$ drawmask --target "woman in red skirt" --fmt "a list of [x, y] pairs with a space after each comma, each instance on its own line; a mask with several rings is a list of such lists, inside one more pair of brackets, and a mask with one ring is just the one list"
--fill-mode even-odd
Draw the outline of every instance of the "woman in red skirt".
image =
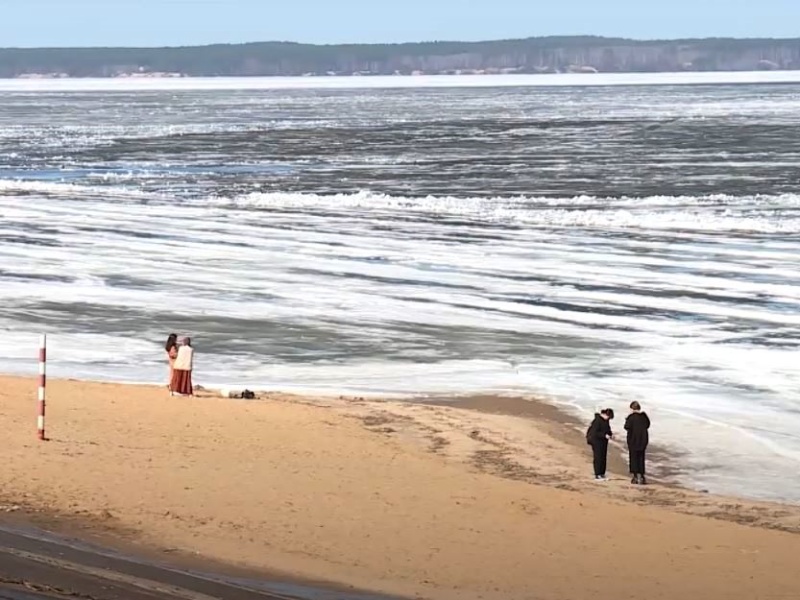
[[193, 394], [192, 374], [193, 362], [193, 351], [190, 338], [187, 337], [182, 339], [174, 362], [170, 388], [171, 395], [192, 396]]

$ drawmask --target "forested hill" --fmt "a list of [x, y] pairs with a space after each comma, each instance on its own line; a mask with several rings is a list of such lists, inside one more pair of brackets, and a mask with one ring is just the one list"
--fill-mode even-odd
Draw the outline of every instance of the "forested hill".
[[0, 77], [68, 77], [169, 76], [382, 75], [479, 73], [602, 72], [727, 71], [790, 69], [800, 69], [800, 39], [720, 39], [648, 41], [594, 37], [545, 37], [528, 39], [476, 42], [438, 42], [395, 44], [317, 45], [281, 42], [161, 48], [80, 48], [0, 49]]

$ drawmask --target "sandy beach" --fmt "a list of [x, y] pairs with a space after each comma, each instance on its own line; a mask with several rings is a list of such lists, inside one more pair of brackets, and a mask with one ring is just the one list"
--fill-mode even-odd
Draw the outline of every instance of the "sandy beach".
[[48, 382], [48, 443], [35, 440], [35, 381], [4, 376], [0, 381], [0, 422], [6, 438], [4, 466], [0, 469], [2, 509], [49, 528], [150, 552], [214, 560], [243, 568], [344, 585], [411, 598], [548, 600], [626, 598], [788, 599], [800, 596], [796, 565], [800, 544], [800, 507], [721, 498], [668, 485], [631, 488], [620, 456], [611, 463], [616, 475], [606, 484], [595, 484], [588, 476], [586, 449], [576, 423], [548, 405], [531, 400], [485, 397], [417, 403], [346, 398], [314, 398], [272, 394], [248, 401], [225, 399], [209, 391], [196, 398], [170, 398], [163, 388], [65, 381]]

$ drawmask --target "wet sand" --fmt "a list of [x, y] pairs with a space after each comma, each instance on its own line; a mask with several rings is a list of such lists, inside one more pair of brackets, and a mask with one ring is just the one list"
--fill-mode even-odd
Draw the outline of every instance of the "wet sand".
[[[586, 446], [584, 434], [589, 422], [578, 418], [571, 412], [537, 398], [523, 398], [515, 396], [491, 395], [475, 395], [462, 397], [449, 397], [433, 396], [425, 398], [418, 398], [417, 401], [444, 407], [450, 407], [494, 415], [502, 415], [521, 418], [535, 422], [537, 428], [542, 428], [547, 435], [570, 444], [576, 456], [589, 457], [590, 453]], [[681, 455], [674, 450], [652, 443], [648, 451], [648, 470], [651, 478], [662, 486], [676, 488], [681, 487], [677, 479], [681, 472]], [[612, 425], [617, 439], [610, 445], [608, 462], [610, 471], [618, 475], [628, 473], [627, 450], [624, 444], [624, 416], [619, 415]], [[587, 472], [591, 473], [591, 460], [585, 460], [584, 468]]]
[[174, 561], [204, 560], [251, 572], [339, 584], [399, 596], [437, 599], [508, 599], [639, 598], [644, 588], [651, 600], [700, 597], [712, 599], [792, 598], [800, 595], [795, 565], [800, 546], [800, 507], [721, 498], [669, 486], [631, 487], [621, 461], [613, 464], [615, 474], [607, 484], [596, 484], [587, 477], [587, 450], [574, 423], [535, 399], [496, 398], [436, 399], [415, 403], [344, 398], [315, 398], [270, 394], [252, 402], [224, 399], [209, 393], [194, 399], [169, 397], [162, 388], [62, 381], [49, 382], [48, 443], [35, 440], [35, 382], [26, 379], [0, 378], [0, 425], [7, 434], [7, 453], [0, 475], [2, 506], [27, 520], [96, 542]]

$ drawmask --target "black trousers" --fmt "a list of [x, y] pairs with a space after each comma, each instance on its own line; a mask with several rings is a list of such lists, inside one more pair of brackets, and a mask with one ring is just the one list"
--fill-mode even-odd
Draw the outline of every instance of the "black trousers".
[[645, 475], [646, 471], [645, 469], [646, 455], [646, 450], [629, 450], [629, 454], [630, 474], [638, 474]]
[[602, 476], [606, 474], [607, 466], [608, 442], [601, 442], [597, 441], [592, 444], [593, 456], [594, 472], [595, 476]]

